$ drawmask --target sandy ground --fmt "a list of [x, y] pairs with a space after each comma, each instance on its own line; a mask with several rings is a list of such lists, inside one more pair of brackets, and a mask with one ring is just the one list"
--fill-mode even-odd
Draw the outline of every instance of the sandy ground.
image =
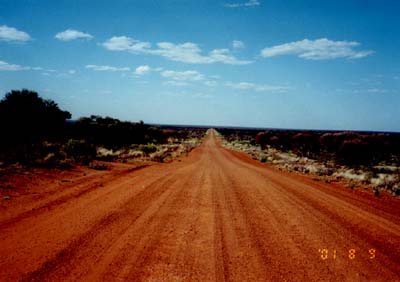
[[33, 175], [21, 184], [29, 186], [28, 192], [14, 195], [8, 199], [0, 199], [0, 281], [219, 281], [336, 281], [340, 282], [373, 281], [400, 282], [400, 200], [393, 198], [376, 198], [372, 195], [347, 189], [337, 184], [317, 182], [308, 177], [279, 171], [253, 160], [243, 153], [230, 151], [220, 146], [212, 130], [201, 146], [195, 149], [184, 159], [167, 164], [158, 164], [138, 169], [120, 166], [109, 171], [76, 171], [61, 173], [58, 179], [48, 178], [38, 182]]

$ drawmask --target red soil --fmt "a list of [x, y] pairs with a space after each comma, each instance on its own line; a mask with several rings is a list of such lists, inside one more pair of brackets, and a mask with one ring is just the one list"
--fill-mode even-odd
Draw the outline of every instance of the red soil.
[[[53, 172], [47, 176], [40, 172], [7, 179], [15, 188], [2, 190], [2, 195], [11, 195], [10, 199], [0, 199], [0, 281], [241, 281], [383, 281], [387, 282], [400, 281], [400, 200], [392, 198], [377, 198], [372, 195], [346, 189], [339, 184], [331, 184], [313, 181], [310, 177], [279, 171], [253, 160], [245, 154], [223, 149], [211, 131], [201, 146], [192, 151], [187, 158], [167, 164], [159, 164], [136, 170], [120, 165], [108, 171], [95, 171], [82, 168], [68, 172]], [[328, 250], [327, 258], [322, 248]]]

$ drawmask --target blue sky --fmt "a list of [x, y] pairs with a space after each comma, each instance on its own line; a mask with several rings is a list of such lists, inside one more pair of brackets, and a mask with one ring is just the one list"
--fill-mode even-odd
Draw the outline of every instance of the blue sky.
[[309, 129], [330, 129], [400, 131], [400, 28], [400, 2], [396, 0], [291, 0], [228, 0], [224, 1], [156, 0], [73, 1], [69, 0], [0, 0], [0, 96], [13, 89], [27, 88], [37, 91], [41, 96], [55, 100], [62, 109], [70, 111], [74, 118], [96, 114], [134, 121], [143, 120], [148, 123], [243, 126]]

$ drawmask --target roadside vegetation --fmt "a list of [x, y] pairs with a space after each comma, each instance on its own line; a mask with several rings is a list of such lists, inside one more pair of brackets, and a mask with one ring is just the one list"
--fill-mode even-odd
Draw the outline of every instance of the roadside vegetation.
[[375, 195], [379, 195], [383, 191], [387, 191], [393, 195], [400, 196], [400, 133], [354, 132], [342, 132], [283, 130], [267, 130], [229, 129], [219, 128], [218, 130], [225, 146], [234, 149], [246, 152], [259, 161], [270, 164], [280, 169], [315, 175], [315, 180], [328, 182], [337, 181], [344, 181], [350, 189], [355, 189], [363, 187], [372, 190]]
[[56, 168], [70, 168], [75, 165], [85, 165], [97, 169], [106, 169], [107, 165], [100, 161], [114, 161], [127, 163], [134, 162], [166, 162], [178, 157], [187, 153], [200, 143], [205, 133], [205, 129], [178, 127], [155, 126], [146, 124], [142, 121], [138, 122], [121, 121], [111, 117], [103, 117], [95, 115], [88, 117], [82, 117], [76, 120], [71, 120], [71, 114], [67, 111], [62, 110], [54, 101], [41, 98], [38, 93], [24, 89], [10, 91], [0, 102], [0, 130], [2, 137], [0, 141], [0, 168], [14, 166]]

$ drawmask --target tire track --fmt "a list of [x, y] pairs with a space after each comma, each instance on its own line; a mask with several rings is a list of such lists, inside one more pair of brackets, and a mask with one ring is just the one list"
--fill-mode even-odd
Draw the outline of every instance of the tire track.
[[[400, 281], [400, 226], [400, 219], [395, 200], [388, 200], [388, 205], [380, 210], [382, 203], [375, 199], [359, 198], [350, 192], [335, 190], [327, 184], [314, 183], [299, 176], [273, 170], [243, 155], [222, 148], [216, 139], [212, 130], [204, 142], [180, 162], [154, 166], [131, 173], [108, 175], [102, 187], [91, 187], [96, 179], [80, 182], [71, 193], [48, 198], [37, 211], [23, 213], [0, 226], [0, 281], [136, 281], [140, 282], [181, 281], [253, 281], [279, 281], [391, 282]], [[338, 258], [322, 260], [318, 248], [338, 249]], [[362, 256], [361, 251], [376, 247], [377, 255], [374, 260]], [[357, 258], [351, 260], [342, 253], [350, 248], [358, 249]]]

